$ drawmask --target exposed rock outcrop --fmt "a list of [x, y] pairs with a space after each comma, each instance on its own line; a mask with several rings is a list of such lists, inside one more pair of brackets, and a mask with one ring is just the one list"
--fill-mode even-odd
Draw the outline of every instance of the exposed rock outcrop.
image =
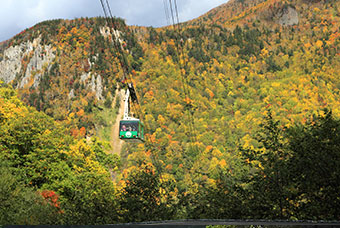
[[51, 66], [50, 62], [51, 63], [55, 57], [51, 46], [50, 45], [42, 47], [40, 44], [40, 38], [35, 40], [34, 41], [34, 50], [33, 55], [29, 62], [27, 66], [26, 71], [24, 78], [20, 81], [19, 87], [22, 88], [29, 82], [30, 78], [34, 75], [33, 87], [35, 87], [35, 88], [39, 85], [42, 75], [42, 71], [44, 67], [45, 67], [48, 71]]
[[74, 89], [71, 89], [70, 93], [68, 95], [69, 99], [71, 99], [75, 98]]
[[100, 75], [96, 75], [89, 73], [85, 73], [81, 75], [80, 80], [82, 83], [86, 84], [86, 85], [90, 90], [96, 94], [96, 98], [99, 100], [102, 100], [103, 98], [103, 89], [102, 78]]
[[90, 86], [92, 91], [96, 93], [96, 97], [98, 100], [102, 100], [103, 99], [102, 92], [103, 92], [102, 79], [100, 75], [97, 75], [97, 76], [96, 80], [94, 75], [92, 75], [91, 82], [91, 86]]
[[[20, 72], [25, 71], [25, 76], [19, 81], [18, 87], [22, 88], [29, 82], [32, 76], [34, 76], [33, 82], [33, 86], [36, 87], [38, 86], [41, 78], [43, 68], [45, 67], [48, 68], [55, 57], [51, 46], [42, 46], [40, 43], [41, 40], [40, 37], [33, 40], [33, 42], [28, 41], [19, 45], [10, 47], [5, 50], [3, 55], [3, 59], [0, 63], [0, 80], [2, 80], [6, 83], [12, 82]], [[23, 61], [26, 58], [30, 58], [26, 69], [22, 69]]]
[[14, 80], [17, 74], [19, 74], [22, 68], [22, 60], [24, 56], [28, 55], [29, 52], [33, 50], [33, 43], [32, 43], [28, 41], [28, 42], [12, 47], [10, 47], [4, 51], [3, 59], [0, 63], [0, 80], [2, 80], [6, 83], [8, 83]]
[[[101, 35], [105, 37], [105, 38], [110, 37], [112, 37], [112, 34], [109, 27], [101, 27], [100, 30]], [[116, 36], [117, 41], [122, 45], [124, 42], [121, 38], [121, 31], [117, 30], [113, 30], [113, 34], [115, 38]]]
[[90, 77], [91, 73], [83, 73], [80, 77], [80, 81], [83, 83], [85, 83], [88, 78]]
[[279, 19], [277, 19], [277, 23], [278, 23], [283, 26], [288, 26], [297, 25], [299, 22], [299, 17], [298, 13], [293, 7], [289, 6], [284, 8], [275, 16]]

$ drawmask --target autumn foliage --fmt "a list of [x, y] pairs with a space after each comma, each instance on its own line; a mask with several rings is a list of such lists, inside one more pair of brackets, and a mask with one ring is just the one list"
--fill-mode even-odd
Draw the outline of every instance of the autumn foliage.
[[57, 209], [60, 210], [60, 203], [58, 201], [59, 196], [53, 191], [48, 190], [44, 190], [40, 193], [46, 201], [48, 203], [53, 206]]
[[[54, 20], [41, 23], [16, 36], [6, 45], [12, 46], [41, 37], [40, 45], [51, 45], [56, 59], [32, 75], [30, 83], [22, 88], [18, 86], [34, 53], [30, 52], [22, 61], [23, 69], [11, 83], [17, 91], [0, 84], [0, 154], [25, 186], [39, 192], [53, 206], [64, 212], [58, 222], [64, 224], [103, 224], [152, 220], [200, 218], [241, 219], [339, 220], [339, 157], [338, 144], [340, 108], [340, 62], [339, 1], [273, 0], [231, 0], [225, 4], [194, 20], [182, 24], [179, 31], [174, 31], [173, 27], [153, 28], [126, 26], [123, 20], [115, 19], [119, 32], [121, 45], [126, 51], [126, 59], [139, 98], [140, 110], [139, 116], [145, 124], [147, 142], [138, 144], [126, 143], [119, 156], [107, 154], [107, 144], [97, 137], [102, 128], [110, 129], [107, 139], [118, 136], [110, 130], [115, 121], [115, 114], [120, 105], [119, 90], [126, 87], [117, 51], [112, 46], [112, 36], [103, 18], [83, 18], [72, 20]], [[279, 24], [280, 19], [288, 9], [296, 10], [300, 22], [293, 25]], [[39, 86], [33, 86], [34, 77], [41, 74]]]

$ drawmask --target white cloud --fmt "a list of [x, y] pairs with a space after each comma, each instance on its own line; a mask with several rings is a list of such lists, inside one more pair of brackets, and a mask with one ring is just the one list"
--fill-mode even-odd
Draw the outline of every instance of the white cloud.
[[[0, 41], [8, 39], [26, 28], [30, 27], [42, 21], [46, 20], [63, 18], [64, 19], [72, 19], [80, 17], [88, 17], [103, 16], [101, 5], [99, 0], [0, 0]], [[116, 16], [126, 19], [127, 23], [131, 25], [136, 25], [153, 26], [157, 27], [167, 25], [164, 8], [163, 0], [109, 0], [112, 12]], [[228, 0], [177, 0], [180, 21], [184, 21], [196, 18], [214, 7], [226, 2]]]
[[227, 0], [203, 0], [199, 1], [195, 0], [186, 0], [188, 1], [183, 1], [180, 9], [180, 15], [181, 21], [185, 21], [190, 20], [194, 18], [196, 18], [202, 15], [215, 7], [227, 2]]

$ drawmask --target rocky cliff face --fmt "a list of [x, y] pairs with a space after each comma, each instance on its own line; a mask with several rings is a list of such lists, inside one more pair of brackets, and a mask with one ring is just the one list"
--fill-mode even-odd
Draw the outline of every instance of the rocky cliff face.
[[26, 71], [24, 78], [20, 81], [19, 87], [22, 88], [27, 84], [28, 84], [31, 78], [33, 77], [33, 87], [35, 88], [38, 86], [42, 76], [42, 74], [45, 70], [49, 70], [51, 66], [51, 64], [55, 57], [55, 55], [51, 46], [52, 45], [42, 46], [40, 44], [40, 38], [35, 40], [34, 40], [33, 44], [34, 50], [31, 52], [32, 56], [27, 66]]
[[[16, 88], [24, 88], [25, 86], [37, 88], [39, 85], [45, 72], [49, 71], [56, 57], [55, 48], [50, 45], [41, 45], [41, 38], [39, 37], [32, 41], [28, 41], [15, 46], [12, 46], [4, 50], [2, 59], [0, 62], [0, 79], [6, 83], [11, 83], [17, 78]], [[101, 75], [96, 75], [89, 73], [84, 73], [81, 77], [80, 81], [83, 83], [88, 90], [95, 93], [97, 100], [103, 100], [103, 83]], [[70, 91], [69, 98], [74, 98], [74, 92]], [[102, 27], [102, 34], [104, 37], [108, 35]], [[90, 68], [94, 64], [89, 61]]]
[[293, 7], [289, 6], [287, 7], [282, 9], [277, 15], [278, 20], [277, 21], [280, 25], [287, 26], [297, 25], [299, 22], [299, 17], [298, 13]]
[[58, 121], [65, 121], [72, 130], [72, 134], [76, 136], [85, 129], [88, 135], [96, 134], [96, 130], [101, 129], [102, 124], [109, 125], [102, 118], [98, 118], [104, 109], [110, 107], [115, 94], [116, 87], [120, 80], [122, 74], [118, 62], [119, 54], [112, 49], [112, 37], [116, 37], [119, 45], [126, 49], [131, 48], [131, 51], [126, 50], [131, 62], [135, 63], [136, 68], [140, 67], [143, 50], [139, 44], [133, 31], [120, 19], [115, 19], [116, 30], [112, 31], [107, 27], [105, 18], [99, 18], [67, 20], [55, 20], [43, 22], [25, 30], [6, 42], [0, 43], [0, 80], [14, 87], [17, 91], [18, 96], [24, 103], [44, 112]]
[[22, 59], [26, 56], [27, 56], [29, 52], [33, 50], [33, 44], [29, 41], [13, 47], [10, 47], [4, 51], [3, 58], [3, 59], [0, 63], [0, 79], [4, 81], [6, 83], [8, 83], [14, 80], [17, 74], [21, 71], [22, 65]]
[[[36, 88], [39, 84], [43, 71], [48, 69], [55, 57], [53, 49], [50, 45], [43, 46], [40, 44], [41, 38], [39, 37], [32, 41], [28, 41], [19, 45], [10, 47], [4, 50], [3, 59], [0, 63], [0, 80], [2, 80], [6, 83], [12, 82], [16, 77], [19, 81], [17, 87], [22, 88], [30, 82]], [[24, 75], [21, 79], [19, 78], [21, 73], [24, 73]]]
[[[96, 97], [98, 100], [102, 100], [103, 98], [103, 89], [102, 78], [100, 75], [96, 75], [89, 73], [85, 73], [82, 75], [80, 80], [82, 84], [86, 86], [90, 91], [94, 92]], [[72, 94], [68, 95], [71, 96], [72, 96]]]

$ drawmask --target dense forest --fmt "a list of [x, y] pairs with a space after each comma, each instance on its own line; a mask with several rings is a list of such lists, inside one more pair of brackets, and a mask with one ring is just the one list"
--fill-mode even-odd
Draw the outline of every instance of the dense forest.
[[[276, 0], [231, 0], [225, 4], [194, 20], [181, 24], [178, 31], [172, 27], [152, 28], [126, 26], [122, 19], [115, 19], [120, 43], [127, 53], [126, 59], [140, 101], [141, 117], [145, 125], [147, 142], [143, 143], [125, 143], [120, 155], [111, 154], [112, 138], [119, 136], [110, 132], [120, 105], [117, 91], [125, 88], [123, 73], [118, 61], [120, 56], [112, 46], [112, 36], [104, 18], [88, 18], [46, 21], [26, 30], [0, 46], [0, 64], [8, 59], [6, 51], [24, 44], [33, 46], [22, 56], [20, 69], [9, 83], [0, 83], [0, 224], [101, 224], [178, 219], [278, 219], [301, 220], [340, 220], [340, 47], [340, 1]], [[32, 59], [44, 60], [52, 57], [50, 62], [32, 65]], [[292, 21], [284, 19], [287, 14], [298, 16]]]

